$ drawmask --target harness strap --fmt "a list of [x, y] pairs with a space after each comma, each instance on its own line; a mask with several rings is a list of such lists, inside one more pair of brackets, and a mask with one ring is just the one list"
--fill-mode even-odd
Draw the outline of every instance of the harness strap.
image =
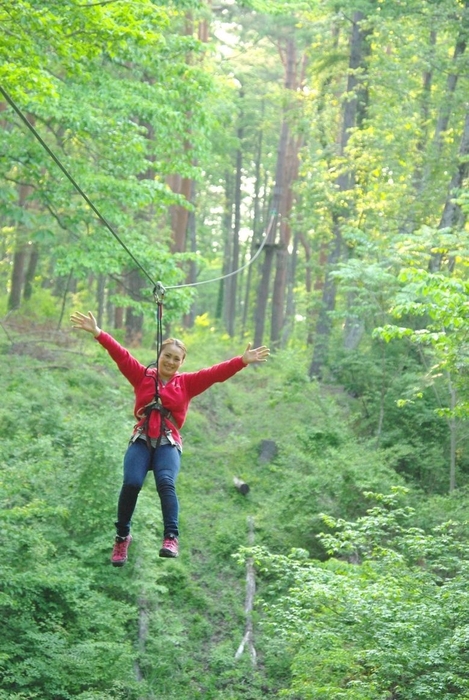
[[155, 387], [155, 394], [153, 400], [140, 411], [146, 416], [142, 427], [146, 435], [147, 446], [151, 449], [151, 440], [148, 434], [148, 428], [150, 416], [153, 410], [159, 410], [161, 418], [160, 425], [160, 430], [155, 450], [159, 445], [164, 434], [172, 444], [176, 444], [174, 440], [171, 436], [171, 429], [166, 427], [165, 420], [168, 419], [178, 428], [179, 427], [169, 410], [162, 405], [159, 395], [158, 380], [158, 364], [162, 348], [163, 338], [163, 327], [162, 323], [163, 305], [163, 298], [166, 291], [161, 282], [157, 282], [154, 288], [153, 293], [157, 306], [156, 318], [157, 326], [157, 336], [156, 341], [157, 347], [156, 368], [156, 372], [153, 376]]
[[155, 450], [159, 445], [164, 434], [166, 435], [173, 444], [172, 440], [170, 437], [171, 433], [171, 429], [167, 428], [165, 422], [167, 420], [171, 421], [177, 428], [178, 425], [170, 411], [163, 406], [158, 397], [156, 397], [140, 411], [145, 414], [145, 419], [142, 428], [146, 436], [147, 447], [151, 448], [151, 441], [148, 432], [149, 421], [151, 412], [155, 410], [159, 411], [161, 417], [160, 430]]
[[151, 411], [155, 410], [159, 411], [162, 417], [162, 422], [167, 419], [173, 423], [178, 429], [179, 427], [174, 417], [170, 411], [162, 405], [160, 399], [155, 397], [153, 400], [142, 409], [143, 412], [146, 416], [146, 420], [148, 420], [150, 415]]

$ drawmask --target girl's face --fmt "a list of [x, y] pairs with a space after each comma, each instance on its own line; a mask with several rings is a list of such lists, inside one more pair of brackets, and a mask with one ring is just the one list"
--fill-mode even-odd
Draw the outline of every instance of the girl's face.
[[165, 382], [172, 378], [179, 369], [185, 358], [183, 350], [175, 344], [167, 344], [162, 347], [158, 362], [158, 375]]

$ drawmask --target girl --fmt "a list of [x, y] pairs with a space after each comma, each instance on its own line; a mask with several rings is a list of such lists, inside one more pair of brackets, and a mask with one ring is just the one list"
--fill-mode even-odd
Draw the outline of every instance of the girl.
[[265, 345], [252, 350], [250, 343], [243, 354], [211, 367], [194, 372], [179, 372], [186, 356], [186, 348], [180, 340], [168, 338], [162, 344], [156, 366], [145, 367], [110, 335], [99, 328], [93, 314], [77, 312], [70, 316], [73, 328], [90, 332], [108, 352], [121, 372], [134, 388], [135, 399], [134, 414], [137, 421], [124, 457], [124, 476], [117, 507], [116, 536], [110, 562], [115, 566], [123, 566], [127, 560], [129, 546], [132, 540], [130, 532], [132, 518], [140, 491], [148, 471], [153, 471], [160, 502], [164, 527], [162, 547], [159, 552], [159, 557], [177, 557], [179, 549], [178, 539], [179, 535], [178, 519], [179, 507], [175, 485], [180, 466], [182, 443], [180, 432], [185, 420], [191, 399], [203, 392], [215, 383], [227, 380], [249, 364], [266, 361], [270, 353]]

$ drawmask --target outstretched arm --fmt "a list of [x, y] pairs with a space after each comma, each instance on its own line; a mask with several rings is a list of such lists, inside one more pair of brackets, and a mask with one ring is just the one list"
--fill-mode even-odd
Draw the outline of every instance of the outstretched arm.
[[90, 310], [87, 315], [80, 312], [74, 312], [70, 317], [72, 324], [72, 328], [83, 330], [93, 334], [95, 338], [101, 333], [101, 329], [98, 327], [96, 319]]
[[255, 349], [251, 349], [251, 343], [249, 343], [242, 357], [243, 361], [246, 365], [257, 362], [265, 362], [270, 354], [270, 350], [265, 346], [261, 346]]
[[135, 388], [142, 379], [146, 372], [146, 368], [109, 334], [100, 329], [94, 316], [91, 311], [86, 314], [79, 312], [74, 312], [70, 317], [73, 328], [91, 333], [97, 340], [97, 341], [109, 354], [116, 363], [120, 371]]

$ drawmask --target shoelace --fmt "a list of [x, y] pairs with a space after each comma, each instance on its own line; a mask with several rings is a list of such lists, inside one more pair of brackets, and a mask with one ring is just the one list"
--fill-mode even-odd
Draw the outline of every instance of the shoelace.
[[168, 538], [170, 537], [163, 539], [163, 548], [166, 549], [170, 549], [168, 550], [173, 551], [177, 550], [177, 548], [178, 544], [176, 539], [174, 538]]
[[114, 547], [114, 556], [116, 556], [120, 557], [125, 556], [128, 544], [128, 540], [124, 540], [122, 541], [116, 541]]

